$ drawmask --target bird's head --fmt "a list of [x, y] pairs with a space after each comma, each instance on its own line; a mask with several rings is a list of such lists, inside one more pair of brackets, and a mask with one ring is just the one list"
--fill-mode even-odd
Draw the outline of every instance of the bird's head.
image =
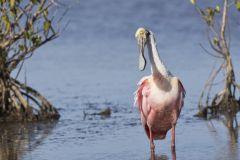
[[145, 68], [146, 64], [146, 60], [144, 56], [144, 48], [146, 44], [148, 36], [149, 36], [150, 32], [144, 28], [141, 28], [137, 29], [137, 30], [135, 34], [135, 37], [137, 40], [139, 48], [139, 54], [140, 52], [139, 59], [139, 70], [143, 71]]

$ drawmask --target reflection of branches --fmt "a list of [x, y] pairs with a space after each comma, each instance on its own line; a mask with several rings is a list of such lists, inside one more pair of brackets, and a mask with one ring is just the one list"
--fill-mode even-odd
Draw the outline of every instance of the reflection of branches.
[[234, 113], [226, 112], [225, 114], [224, 112], [224, 117], [222, 119], [223, 124], [227, 127], [229, 132], [230, 136], [232, 142], [236, 143], [238, 139], [238, 123], [236, 115], [236, 113]]
[[[229, 159], [238, 159], [238, 153], [237, 148], [238, 150], [238, 132], [239, 128], [238, 126], [236, 113], [232, 112], [222, 112], [222, 114], [217, 121], [217, 123], [219, 119], [222, 123], [221, 124], [225, 126], [228, 132], [228, 134], [229, 140], [227, 141], [229, 144], [228, 149], [229, 150], [225, 149], [225, 152], [229, 151], [229, 153], [225, 153], [225, 155], [229, 155], [226, 157]], [[211, 134], [214, 133], [213, 138], [216, 138], [216, 141], [219, 141], [219, 137], [221, 139], [223, 138], [216, 133], [222, 133], [223, 133], [222, 128], [218, 132], [218, 128], [220, 127], [215, 127], [211, 119], [210, 121], [208, 120], [206, 124], [209, 129], [209, 131]], [[222, 158], [223, 157], [220, 158], [216, 157], [216, 159]], [[213, 121], [215, 121], [214, 119]], [[232, 124], [234, 125], [231, 125]]]
[[46, 123], [26, 124], [0, 124], [1, 131], [0, 132], [0, 138], [1, 136], [0, 143], [0, 159], [5, 160], [20, 160], [27, 150], [31, 149], [32, 150], [36, 149], [46, 138], [51, 132], [54, 128], [56, 124], [56, 122], [52, 122], [50, 123]]

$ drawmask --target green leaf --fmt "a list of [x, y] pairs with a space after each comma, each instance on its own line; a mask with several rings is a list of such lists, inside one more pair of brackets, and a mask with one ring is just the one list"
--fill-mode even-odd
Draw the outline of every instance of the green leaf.
[[215, 11], [216, 10], [210, 7], [209, 6], [206, 10], [206, 12], [207, 12], [209, 16], [214, 16]]
[[24, 45], [20, 45], [18, 46], [20, 51], [24, 51], [25, 48]]
[[48, 32], [49, 29], [51, 24], [51, 21], [47, 20], [44, 22], [44, 32]]
[[31, 23], [28, 33], [29, 31], [29, 33], [31, 36], [34, 32], [34, 27]]
[[235, 5], [238, 11], [240, 11], [240, 1], [238, 1], [240, 0], [236, 1]]
[[24, 33], [24, 38], [29, 39], [30, 39], [30, 34], [27, 32]]
[[15, 0], [10, 0], [10, 8], [14, 8], [15, 6]]
[[30, 1], [34, 4], [37, 4], [38, 0], [32, 0]]
[[9, 20], [9, 19], [7, 15], [3, 15], [2, 18], [3, 21], [6, 25], [6, 23], [10, 23]]
[[194, 5], [196, 5], [196, 0], [190, 0], [190, 2]]
[[37, 46], [42, 42], [42, 37], [37, 35], [37, 36], [32, 37], [32, 43]]
[[44, 10], [43, 14], [44, 14], [45, 17], [48, 17], [48, 10]]
[[2, 18], [3, 21], [5, 25], [7, 31], [10, 31], [11, 27], [11, 24], [7, 15], [3, 15]]
[[218, 4], [215, 9], [216, 12], [219, 13], [220, 13], [220, 6]]
[[213, 38], [213, 42], [215, 45], [219, 45], [219, 39], [216, 37]]

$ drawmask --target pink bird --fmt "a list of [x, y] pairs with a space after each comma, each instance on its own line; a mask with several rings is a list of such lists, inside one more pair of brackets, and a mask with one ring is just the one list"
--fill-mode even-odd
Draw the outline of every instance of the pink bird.
[[153, 154], [155, 146], [153, 140], [159, 140], [164, 139], [168, 130], [172, 129], [172, 141], [171, 146], [174, 151], [175, 149], [175, 129], [177, 121], [184, 103], [185, 90], [180, 80], [169, 72], [161, 60], [158, 53], [154, 36], [152, 32], [147, 30], [143, 28], [139, 28], [136, 32], [135, 36], [138, 41], [140, 51], [139, 64], [139, 68], [141, 71], [145, 69], [146, 61], [144, 55], [144, 48], [146, 44], [148, 48], [149, 57], [151, 64], [151, 70], [152, 74], [148, 76], [143, 77], [138, 84], [138, 88], [136, 92], [135, 99], [135, 104], [137, 105], [140, 112], [142, 124], [150, 141], [150, 147]]

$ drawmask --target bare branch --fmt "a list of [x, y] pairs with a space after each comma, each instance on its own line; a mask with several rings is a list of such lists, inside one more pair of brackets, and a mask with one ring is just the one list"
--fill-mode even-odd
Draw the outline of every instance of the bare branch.
[[224, 5], [222, 18], [221, 27], [220, 34], [221, 40], [225, 41], [225, 32], [227, 20], [228, 5], [228, 0], [224, 0]]
[[220, 71], [222, 70], [225, 65], [223, 62], [218, 69], [216, 71], [212, 72], [210, 77], [208, 78], [210, 78], [206, 85], [208, 85], [209, 86], [207, 96], [207, 103], [208, 105], [209, 96], [210, 98], [210, 93], [212, 89], [213, 84], [215, 80], [215, 79]]
[[218, 74], [223, 68], [225, 65], [223, 62], [217, 70], [216, 71], [214, 66], [213, 68], [209, 75], [208, 79], [205, 84], [204, 87], [204, 88], [199, 99], [199, 106], [202, 106], [202, 100], [205, 94], [205, 92], [207, 92], [207, 96], [206, 100], [207, 98], [206, 104], [208, 107], [208, 101], [212, 87], [214, 83], [214, 81]]
[[[222, 51], [220, 49], [216, 48], [212, 42], [212, 41], [209, 36], [208, 34], [208, 41], [210, 45], [213, 50], [221, 55], [223, 55]], [[220, 47], [219, 44], [218, 47]]]
[[221, 56], [216, 55], [210, 52], [200, 43], [201, 44], [199, 44], [202, 49], [208, 54], [211, 56], [216, 57], [214, 58], [219, 58], [223, 59], [223, 57]]
[[239, 84], [234, 81], [233, 84], [233, 85], [239, 89], [240, 91], [240, 84]]

